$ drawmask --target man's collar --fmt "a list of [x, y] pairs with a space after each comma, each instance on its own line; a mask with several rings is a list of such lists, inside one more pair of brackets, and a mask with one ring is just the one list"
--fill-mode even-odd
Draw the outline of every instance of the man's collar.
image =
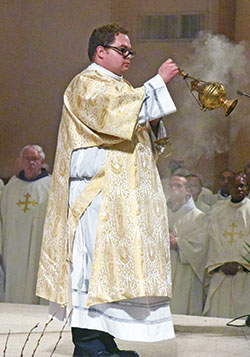
[[246, 201], [250, 200], [246, 197], [244, 199], [239, 202], [232, 202], [230, 199], [229, 204], [229, 205], [234, 208], [238, 208], [242, 206], [248, 202]]
[[123, 77], [124, 76], [120, 76], [112, 72], [100, 65], [94, 62], [90, 64], [87, 68], [88, 69], [93, 70], [91, 69], [99, 71], [107, 75], [117, 79], [122, 79]]
[[229, 198], [230, 194], [225, 192], [220, 188], [218, 192], [218, 195], [221, 197], [227, 199], [225, 198]]
[[171, 207], [167, 207], [170, 208], [172, 212], [177, 212], [183, 214], [181, 213], [186, 213], [192, 210], [196, 207], [194, 201], [192, 197], [188, 195], [186, 198], [185, 203], [178, 208], [179, 209], [173, 210], [172, 211]]
[[17, 177], [22, 180], [28, 182], [32, 182], [40, 179], [49, 175], [49, 174], [46, 169], [42, 168], [41, 171], [41, 173], [34, 178], [30, 179], [26, 178], [24, 172], [24, 170], [20, 171]]

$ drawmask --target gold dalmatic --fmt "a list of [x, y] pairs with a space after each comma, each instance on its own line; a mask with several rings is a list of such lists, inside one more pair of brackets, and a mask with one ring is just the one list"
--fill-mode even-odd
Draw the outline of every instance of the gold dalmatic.
[[[167, 216], [165, 199], [151, 146], [148, 129], [136, 125], [138, 115], [144, 96], [144, 87], [135, 89], [123, 79], [115, 79], [94, 70], [87, 69], [75, 77], [65, 92], [62, 119], [60, 126], [52, 183], [45, 225], [37, 288], [37, 295], [60, 304], [65, 304], [70, 300], [68, 266], [71, 262], [72, 246], [74, 235], [80, 218], [86, 208], [97, 194], [102, 190], [102, 195], [88, 297], [88, 305], [144, 296], [164, 296], [171, 297], [171, 286], [169, 258]], [[71, 152], [78, 148], [86, 148], [93, 146], [102, 146], [106, 148], [107, 154], [103, 168], [97, 173], [79, 196], [72, 207], [68, 208], [68, 190]]]

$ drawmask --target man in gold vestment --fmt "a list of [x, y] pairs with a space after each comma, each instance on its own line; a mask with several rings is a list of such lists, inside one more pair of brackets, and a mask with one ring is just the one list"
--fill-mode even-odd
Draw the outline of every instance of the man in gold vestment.
[[171, 282], [167, 216], [165, 199], [156, 165], [156, 153], [153, 149], [152, 140], [157, 133], [160, 118], [177, 111], [165, 85], [179, 72], [177, 67], [170, 58], [159, 67], [158, 74], [139, 88], [133, 88], [123, 77], [134, 55], [126, 30], [114, 24], [104, 26], [93, 31], [89, 41], [88, 55], [92, 63], [72, 80], [65, 92], [62, 119], [58, 136], [57, 148], [38, 276], [37, 294], [49, 300], [51, 314], [58, 310], [58, 304], [65, 306], [56, 314], [58, 318], [68, 317], [75, 346], [74, 356], [139, 356], [135, 351], [120, 351], [113, 338], [150, 342], [175, 337], [169, 306], [171, 295]]

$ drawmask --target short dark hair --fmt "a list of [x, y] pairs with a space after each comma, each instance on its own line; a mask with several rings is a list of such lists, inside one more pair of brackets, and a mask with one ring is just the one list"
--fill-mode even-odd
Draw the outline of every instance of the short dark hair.
[[115, 23], [111, 24], [108, 24], [94, 30], [91, 35], [89, 40], [88, 51], [88, 55], [90, 60], [92, 61], [97, 47], [100, 45], [106, 46], [110, 44], [115, 40], [115, 36], [121, 33], [126, 35], [128, 32], [126, 29]]
[[191, 173], [185, 176], [185, 178], [189, 179], [187, 178], [192, 178], [193, 177], [198, 179], [201, 186], [202, 186], [202, 181], [200, 177], [196, 174]]

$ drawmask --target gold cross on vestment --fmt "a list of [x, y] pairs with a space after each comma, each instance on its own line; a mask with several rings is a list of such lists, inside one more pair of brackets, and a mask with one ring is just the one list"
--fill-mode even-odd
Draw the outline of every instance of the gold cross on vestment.
[[232, 244], [233, 244], [235, 240], [234, 241], [234, 236], [239, 236], [237, 237], [241, 238], [245, 235], [240, 231], [236, 232], [235, 229], [238, 225], [237, 224], [233, 222], [230, 226], [232, 228], [231, 232], [225, 231], [223, 234], [224, 238], [225, 237], [229, 236], [230, 238], [229, 243]]
[[16, 204], [20, 207], [21, 205], [25, 205], [24, 206], [22, 210], [25, 212], [29, 210], [29, 206], [27, 205], [32, 204], [30, 205], [34, 206], [39, 203], [38, 202], [34, 200], [29, 201], [29, 198], [32, 196], [28, 193], [27, 193], [23, 196], [25, 197], [25, 201], [18, 200], [20, 201], [16, 202]]

